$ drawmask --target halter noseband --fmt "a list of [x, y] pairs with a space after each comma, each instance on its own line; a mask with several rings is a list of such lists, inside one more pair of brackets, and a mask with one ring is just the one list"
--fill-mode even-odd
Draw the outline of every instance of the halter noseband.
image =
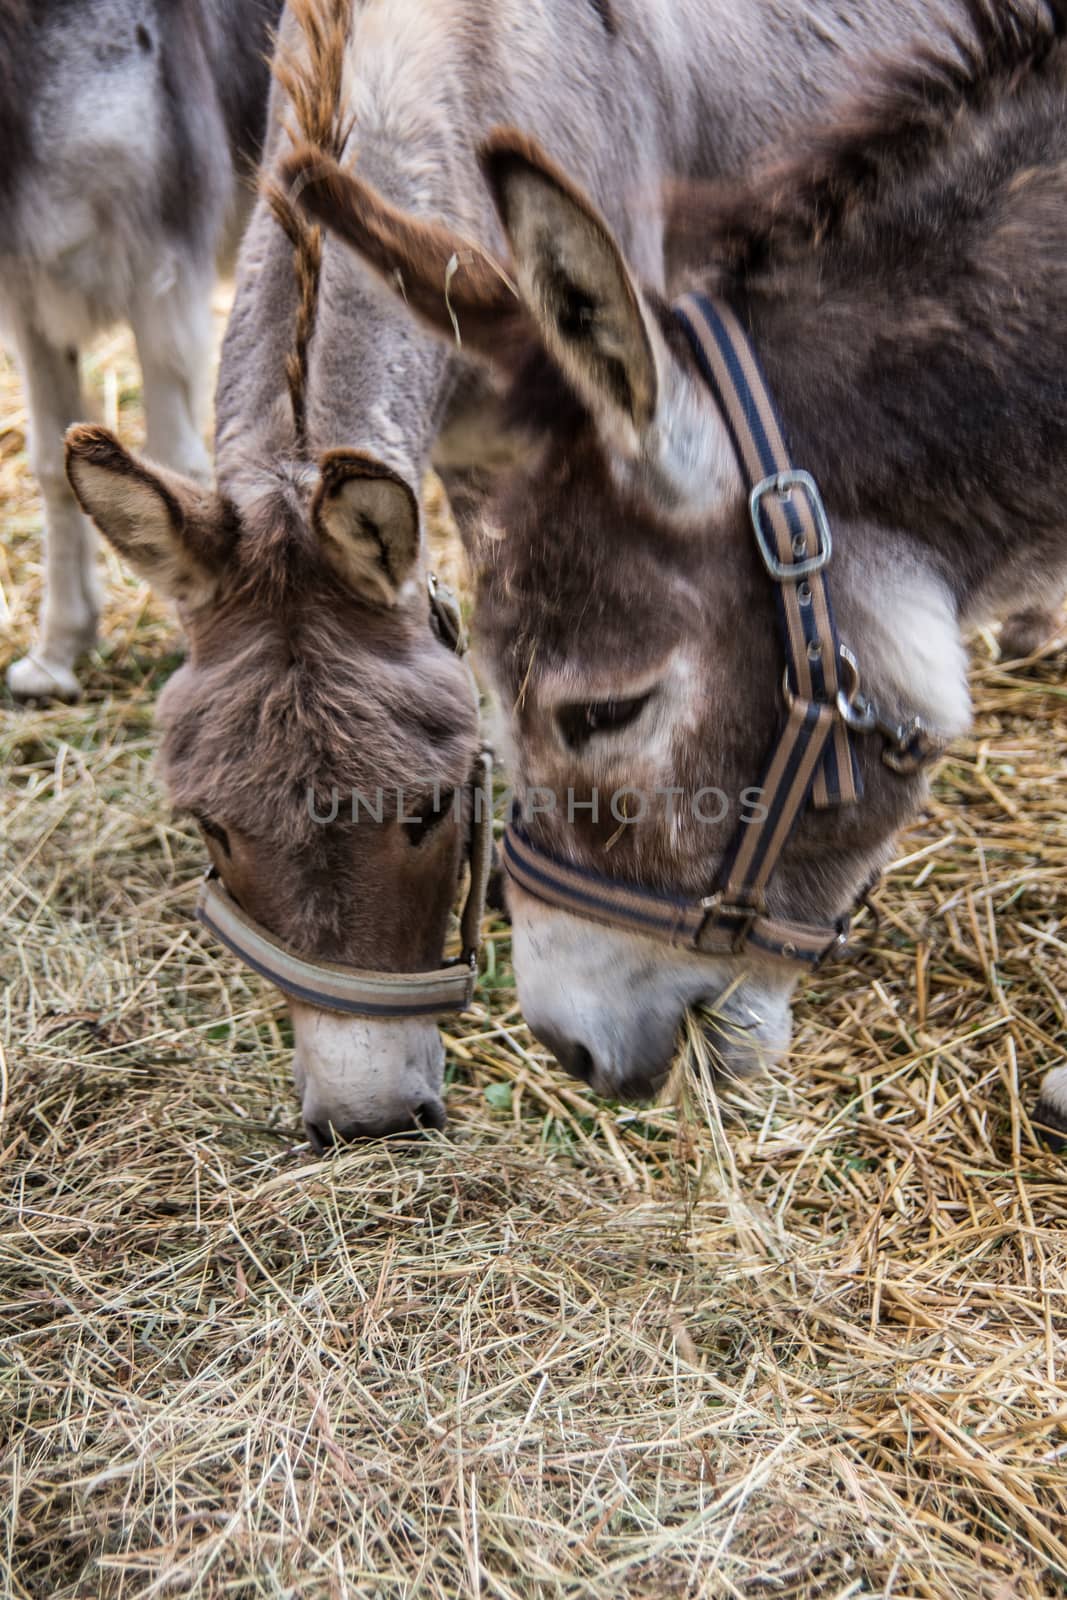
[[581, 869], [548, 854], [532, 842], [516, 814], [504, 839], [504, 862], [509, 875], [528, 893], [548, 904], [606, 924], [641, 932], [707, 955], [753, 951], [814, 964], [842, 951], [847, 941], [849, 918], [833, 924], [806, 924], [769, 916], [764, 902], [767, 885], [806, 802], [820, 808], [856, 802], [862, 790], [852, 742], [857, 733], [879, 732], [887, 742], [882, 758], [896, 773], [914, 773], [939, 750], [919, 719], [898, 725], [885, 720], [861, 691], [856, 658], [838, 642], [827, 580], [833, 538], [819, 489], [811, 475], [794, 467], [757, 355], [737, 319], [727, 306], [693, 293], [676, 304], [674, 314], [690, 341], [699, 368], [722, 414], [749, 496], [749, 513], [757, 547], [775, 591], [786, 662], [783, 690], [787, 716], [761, 781], [763, 819], [740, 824], [727, 850], [714, 888], [699, 899], [660, 893]]
[[[329, 1011], [370, 1018], [401, 1020], [469, 1009], [476, 985], [481, 923], [492, 859], [492, 755], [482, 748], [468, 784], [471, 818], [468, 855], [470, 882], [460, 922], [463, 955], [430, 971], [397, 973], [353, 968], [347, 965], [313, 960], [296, 952], [244, 912], [224, 886], [213, 866], [206, 871], [195, 913], [204, 926], [246, 964], [290, 996]], [[438, 639], [459, 656], [465, 654], [466, 640], [456, 599], [432, 575], [429, 581], [431, 624]]]

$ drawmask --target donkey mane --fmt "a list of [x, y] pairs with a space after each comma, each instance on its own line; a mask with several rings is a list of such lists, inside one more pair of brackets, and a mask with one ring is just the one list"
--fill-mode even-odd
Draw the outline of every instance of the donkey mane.
[[[297, 28], [296, 39], [288, 49], [279, 49], [273, 71], [293, 110], [295, 125], [287, 122], [286, 131], [294, 145], [303, 144], [339, 161], [351, 129], [344, 124], [342, 96], [344, 67], [352, 7], [351, 0], [290, 0], [289, 8]], [[299, 290], [292, 349], [286, 363], [286, 375], [298, 447], [307, 449], [306, 403], [309, 347], [315, 325], [322, 263], [323, 235], [320, 227], [309, 222], [280, 183], [273, 177], [267, 179], [264, 188], [274, 216], [294, 247], [294, 267]]]
[[950, 28], [937, 45], [919, 47], [907, 60], [887, 64], [876, 83], [864, 86], [831, 124], [807, 134], [786, 160], [772, 160], [754, 176], [737, 185], [677, 186], [669, 198], [671, 237], [703, 263], [712, 260], [728, 275], [743, 277], [771, 261], [777, 254], [822, 241], [838, 232], [856, 208], [894, 177], [903, 177], [924, 165], [950, 138], [960, 115], [1009, 96], [1024, 79], [1051, 66], [1062, 71], [1067, 17], [1067, 0], [963, 0], [972, 22], [973, 38]]

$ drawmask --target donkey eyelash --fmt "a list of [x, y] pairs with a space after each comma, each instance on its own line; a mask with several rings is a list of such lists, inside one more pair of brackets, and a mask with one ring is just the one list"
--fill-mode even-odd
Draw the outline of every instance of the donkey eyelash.
[[230, 844], [226, 830], [221, 826], [202, 814], [194, 813], [194, 819], [201, 832], [207, 837], [218, 844], [228, 858], [231, 854]]
[[410, 844], [417, 846], [444, 821], [453, 809], [455, 794], [455, 789], [441, 791], [437, 796], [431, 796], [418, 810], [413, 821], [405, 821], [403, 825]]
[[565, 743], [571, 750], [580, 750], [594, 737], [603, 733], [614, 733], [633, 723], [651, 699], [654, 691], [650, 690], [636, 697], [611, 699], [563, 706], [556, 711], [557, 724]]

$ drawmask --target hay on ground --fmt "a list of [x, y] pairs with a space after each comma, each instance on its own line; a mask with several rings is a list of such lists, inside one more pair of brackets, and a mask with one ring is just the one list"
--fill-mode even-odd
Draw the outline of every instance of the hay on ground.
[[[450, 1030], [450, 1135], [314, 1159], [302, 1137], [278, 998], [201, 934], [190, 915], [201, 850], [151, 782], [152, 705], [181, 645], [165, 612], [109, 559], [106, 634], [79, 707], [0, 712], [3, 807], [0, 963], [0, 1594], [27, 1600], [160, 1595], [537, 1600], [746, 1596], [1038, 1600], [1067, 1585], [1067, 1229], [1062, 1164], [1041, 1151], [1027, 1117], [1044, 1070], [1063, 1061], [1067, 1025], [1067, 681], [1062, 654], [1007, 672], [984, 643], [975, 656], [976, 727], [943, 764], [929, 816], [907, 834], [879, 900], [882, 922], [866, 965], [813, 976], [798, 1007], [790, 1062], [748, 1085], [639, 1112], [604, 1104], [557, 1072], [520, 1022], [503, 922], [491, 926], [480, 1009]], [[25, 414], [10, 369], [0, 385], [0, 494], [6, 535], [0, 575], [7, 654], [25, 645], [39, 587], [38, 508], [24, 460]], [[115, 338], [94, 359], [96, 386], [128, 439], [140, 433], [136, 377], [129, 345]]]

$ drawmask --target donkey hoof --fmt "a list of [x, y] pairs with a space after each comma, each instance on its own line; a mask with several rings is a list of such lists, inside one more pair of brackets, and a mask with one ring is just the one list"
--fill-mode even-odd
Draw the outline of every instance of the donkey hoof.
[[13, 697], [19, 702], [40, 701], [74, 702], [80, 698], [82, 688], [70, 667], [50, 661], [45, 657], [29, 654], [9, 665], [7, 676], [7, 685]]

